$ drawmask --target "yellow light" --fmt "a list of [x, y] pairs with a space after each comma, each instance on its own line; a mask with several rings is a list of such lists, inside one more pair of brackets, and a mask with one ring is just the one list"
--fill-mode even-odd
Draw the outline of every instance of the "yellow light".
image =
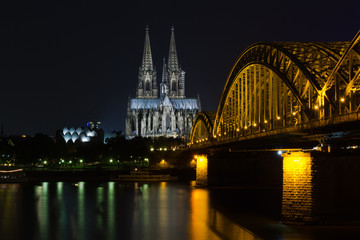
[[341, 102], [345, 102], [345, 98], [342, 97], [340, 100]]
[[167, 151], [167, 148], [164, 148], [164, 151]]
[[281, 119], [280, 116], [277, 116], [277, 120], [280, 120]]
[[199, 155], [198, 158], [196, 166], [196, 181], [197, 185], [207, 185], [208, 164], [208, 160], [206, 155]]
[[241, 130], [238, 128], [235, 130], [238, 132]]
[[245, 126], [244, 129], [247, 129], [247, 126]]
[[23, 135], [20, 137], [25, 138], [26, 138], [26, 135]]
[[252, 125], [255, 127], [258, 125], [255, 123]]
[[264, 120], [264, 123], [268, 123], [268, 121], [266, 120]]
[[151, 148], [150, 151], [154, 151], [154, 148]]
[[194, 158], [197, 159], [199, 157], [196, 155], [194, 155]]
[[296, 112], [294, 112], [291, 114], [295, 116], [296, 114]]
[[319, 107], [320, 106], [316, 105], [313, 107], [317, 110]]

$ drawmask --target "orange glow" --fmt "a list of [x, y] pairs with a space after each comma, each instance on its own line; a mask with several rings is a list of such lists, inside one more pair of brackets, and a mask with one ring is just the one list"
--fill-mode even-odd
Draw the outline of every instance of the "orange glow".
[[197, 185], [204, 186], [208, 185], [207, 184], [208, 176], [208, 160], [206, 155], [198, 155], [196, 167], [196, 181]]
[[312, 205], [313, 201], [312, 196], [313, 177], [312, 160], [311, 156], [309, 152], [291, 152], [282, 154], [283, 160], [283, 191], [282, 214], [284, 216], [293, 215], [294, 213], [301, 217], [305, 219], [312, 215]]
[[279, 116], [277, 116], [277, 120], [280, 120], [282, 118]]
[[316, 105], [314, 107], [316, 110], [320, 108], [318, 107], [320, 106]]
[[345, 102], [345, 98], [342, 97], [340, 100], [341, 102]]
[[264, 123], [268, 123], [268, 121], [266, 120], [264, 120]]

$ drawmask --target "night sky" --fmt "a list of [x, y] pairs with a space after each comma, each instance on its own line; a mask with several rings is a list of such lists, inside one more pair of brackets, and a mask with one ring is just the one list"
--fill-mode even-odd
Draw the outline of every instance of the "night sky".
[[153, 59], [157, 69], [158, 85], [161, 80], [162, 58], [168, 56], [171, 28], [174, 24], [178, 57], [182, 68], [186, 73], [186, 97], [196, 97], [199, 93], [202, 103], [202, 110], [216, 111], [226, 79], [236, 59], [246, 47], [256, 42], [271, 41], [350, 41], [360, 28], [359, 1], [237, 1], [121, 1], [112, 2], [102, 1], [63, 1], [27, 2], [10, 1], [0, 4], [0, 118], [5, 135], [43, 133], [54, 136], [58, 128], [84, 126], [87, 121], [94, 120], [101, 121], [105, 131], [124, 130], [128, 96], [134, 97], [137, 83], [138, 70], [141, 63], [146, 25], [149, 29]]

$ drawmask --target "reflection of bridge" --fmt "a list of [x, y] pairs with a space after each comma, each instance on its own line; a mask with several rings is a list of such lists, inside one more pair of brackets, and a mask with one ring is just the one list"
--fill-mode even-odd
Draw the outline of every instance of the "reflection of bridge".
[[217, 112], [202, 112], [197, 115], [191, 134], [189, 145], [196, 147], [214, 145], [225, 143], [238, 142], [242, 140], [289, 133], [303, 132], [321, 127], [332, 126], [345, 122], [353, 122], [360, 119], [360, 30], [351, 42], [311, 43], [290, 42], [258, 43], [247, 48], [237, 60], [227, 79], [218, 108]]

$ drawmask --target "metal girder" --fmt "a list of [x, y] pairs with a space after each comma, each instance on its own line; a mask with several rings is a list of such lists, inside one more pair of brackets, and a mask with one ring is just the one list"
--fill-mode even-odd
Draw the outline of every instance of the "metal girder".
[[323, 120], [345, 114], [353, 113], [360, 110], [360, 30], [351, 42], [312, 43], [290, 42], [258, 43], [252, 45], [245, 50], [236, 61], [230, 73], [225, 85], [216, 114], [210, 125], [208, 116], [199, 114], [192, 132], [192, 139], [196, 138], [196, 126], [197, 122], [204, 125], [212, 137], [219, 141], [229, 141], [252, 134], [258, 134], [264, 131], [271, 131], [281, 128], [294, 128], [298, 123], [307, 124], [314, 120]]
[[[202, 112], [198, 113], [194, 121], [194, 124], [191, 131], [190, 138], [190, 143], [193, 143], [200, 140], [201, 141], [209, 141], [212, 139], [213, 123], [214, 119], [216, 115], [216, 112]], [[199, 132], [205, 132], [206, 137], [202, 134], [199, 134]]]

